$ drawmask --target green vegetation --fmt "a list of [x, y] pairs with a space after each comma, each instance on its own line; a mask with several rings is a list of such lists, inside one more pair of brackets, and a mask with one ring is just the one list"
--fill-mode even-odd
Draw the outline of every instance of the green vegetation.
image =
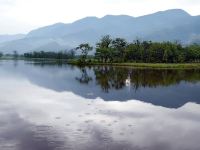
[[68, 53], [68, 51], [64, 51], [63, 53], [63, 51], [57, 52], [46, 52], [42, 51], [38, 52], [24, 53], [24, 57], [27, 58], [42, 59], [73, 59], [75, 55], [74, 51], [72, 50], [71, 49]]
[[[200, 69], [200, 63], [108, 63], [98, 62], [94, 60], [95, 61], [91, 61], [91, 59], [84, 64], [86, 65], [93, 65], [110, 66], [128, 67], [141, 68], [158, 68], [163, 69], [161, 68], [165, 69], [169, 68], [174, 69], [182, 69], [180, 68], [187, 69]], [[75, 59], [70, 60], [66, 61], [70, 64], [75, 65], [80, 65], [80, 64], [79, 60]]]
[[[194, 44], [183, 47], [180, 43], [176, 42], [159, 42], [145, 41], [135, 40], [134, 42], [128, 43], [125, 39], [121, 38], [117, 38], [113, 39], [108, 35], [106, 35], [100, 39], [100, 40], [96, 45], [96, 52], [94, 58], [90, 59], [84, 59], [84, 64], [91, 65], [105, 65], [126, 66], [156, 68], [200, 68], [200, 45]], [[71, 60], [70, 59], [69, 63], [74, 64], [79, 64], [83, 61]]]
[[177, 42], [171, 43], [173, 42], [160, 42], [144, 41], [136, 40], [133, 42], [129, 43], [124, 39], [121, 38], [111, 39], [109, 35], [102, 37], [102, 39], [96, 45], [96, 49], [95, 58], [99, 61], [97, 62], [110, 63], [122, 63], [126, 62], [147, 63], [174, 63], [195, 62], [200, 62], [200, 45], [194, 44], [184, 47], [179, 43]]
[[[25, 53], [23, 57], [27, 58], [62, 59], [68, 60], [69, 64], [90, 65], [105, 65], [128, 66], [139, 67], [162, 68], [200, 68], [200, 45], [196, 44], [188, 45], [189, 46], [184, 46], [177, 42], [160, 42], [144, 41], [136, 40], [132, 42], [128, 42], [122, 38], [117, 38], [113, 39], [108, 35], [101, 37], [99, 43], [98, 41], [95, 48], [96, 50], [95, 55], [89, 57], [88, 54], [94, 48], [87, 43], [80, 44], [78, 47], [73, 50], [62, 52], [63, 51], [57, 52], [45, 52], [43, 51], [39, 52]], [[78, 49], [80, 51], [79, 55], [75, 55], [75, 53]]]
[[173, 68], [171, 69], [176, 68], [199, 68], [200, 70], [200, 63], [113, 63], [114, 66], [129, 66], [143, 68]]
[[4, 53], [0, 52], [0, 58], [4, 55], [2, 54]]
[[79, 63], [84, 63], [82, 64], [86, 63], [86, 61], [89, 51], [90, 51], [94, 48], [92, 47], [87, 43], [83, 43], [85, 44], [81, 44], [75, 49], [77, 50], [81, 50], [82, 55], [80, 56]]

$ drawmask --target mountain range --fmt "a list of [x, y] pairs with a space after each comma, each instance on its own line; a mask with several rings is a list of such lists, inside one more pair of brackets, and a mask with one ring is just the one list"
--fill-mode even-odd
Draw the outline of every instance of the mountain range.
[[5, 53], [11, 53], [15, 50], [20, 53], [32, 51], [37, 51], [41, 50], [48, 51], [55, 51], [69, 49], [75, 47], [79, 44], [84, 42], [88, 42], [93, 45], [104, 35], [110, 34], [113, 37], [121, 37], [127, 39], [128, 41], [132, 41], [138, 38], [142, 40], [163, 41], [179, 41], [184, 44], [189, 44], [195, 42], [200, 42], [200, 16], [192, 16], [184, 10], [178, 9], [172, 9], [170, 10], [162, 11], [147, 15], [138, 17], [134, 17], [125, 15], [107, 15], [101, 18], [93, 17], [87, 17], [68, 24], [62, 23], [58, 23], [51, 25], [39, 28], [31, 31], [25, 35], [21, 34], [17, 35], [4, 35], [0, 36], [0, 51], [3, 51]]

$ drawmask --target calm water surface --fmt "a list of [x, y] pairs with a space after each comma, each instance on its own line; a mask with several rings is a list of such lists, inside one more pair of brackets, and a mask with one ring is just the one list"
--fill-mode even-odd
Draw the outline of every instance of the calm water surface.
[[21, 61], [0, 61], [0, 150], [200, 150], [200, 70], [154, 70], [148, 69], [118, 68], [105, 66], [83, 67], [82, 68], [68, 65], [58, 65], [51, 63], [37, 63]]

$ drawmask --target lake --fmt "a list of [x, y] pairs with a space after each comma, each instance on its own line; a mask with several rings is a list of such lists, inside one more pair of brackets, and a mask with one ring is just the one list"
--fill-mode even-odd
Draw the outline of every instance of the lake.
[[145, 69], [122, 67], [101, 66], [79, 67], [64, 64], [24, 61], [10, 61], [2, 60], [0, 63], [0, 150], [200, 150], [200, 144], [200, 70], [190, 69], [185, 70], [179, 69]]

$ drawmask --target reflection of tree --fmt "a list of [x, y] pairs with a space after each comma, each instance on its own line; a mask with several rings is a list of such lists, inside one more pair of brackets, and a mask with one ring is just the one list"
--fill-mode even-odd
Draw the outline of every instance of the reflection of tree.
[[200, 70], [175, 70], [163, 69], [159, 70], [147, 69], [139, 69], [121, 68], [106, 66], [100, 66], [94, 68], [94, 72], [96, 76], [96, 80], [98, 85], [100, 85], [104, 92], [109, 92], [109, 89], [121, 89], [126, 86], [126, 82], [128, 78], [129, 79], [131, 83], [129, 84], [136, 90], [137, 90], [142, 87], [152, 87], [163, 86], [167, 86], [175, 84], [179, 84], [181, 81], [192, 82], [196, 82], [200, 80]]
[[80, 69], [81, 71], [81, 77], [76, 77], [76, 80], [80, 82], [80, 83], [87, 84], [91, 81], [92, 81], [92, 77], [89, 76], [87, 72], [86, 68], [82, 68]]
[[71, 65], [68, 65], [63, 61], [47, 60], [26, 60], [25, 63], [31, 65], [42, 67], [51, 67], [49, 66], [54, 67], [64, 67], [67, 68], [65, 67], [69, 68], [74, 69], [75, 67]]
[[94, 70], [96, 77], [97, 84], [101, 85], [102, 90], [106, 92], [108, 92], [108, 91], [110, 88], [119, 89], [123, 88], [125, 85], [125, 79], [127, 78], [127, 74], [126, 70], [125, 72], [121, 70], [119, 70], [115, 68], [107, 66], [103, 66], [105, 67], [98, 67], [94, 68]]
[[139, 88], [140, 87], [152, 87], [163, 86], [167, 86], [175, 84], [179, 84], [182, 81], [194, 82], [200, 80], [200, 74], [199, 76], [200, 70], [161, 70], [140, 69], [135, 69], [133, 70], [132, 71], [131, 77], [131, 81], [133, 84], [135, 89]]
[[13, 63], [14, 67], [17, 67], [18, 65], [18, 60], [16, 59], [14, 59]]
[[110, 89], [110, 84], [109, 82], [110, 78], [109, 80], [109, 75], [108, 75], [110, 72], [108, 67], [96, 67], [98, 68], [94, 68], [94, 70], [96, 77], [97, 84], [100, 84], [103, 91], [108, 92], [108, 89]]

